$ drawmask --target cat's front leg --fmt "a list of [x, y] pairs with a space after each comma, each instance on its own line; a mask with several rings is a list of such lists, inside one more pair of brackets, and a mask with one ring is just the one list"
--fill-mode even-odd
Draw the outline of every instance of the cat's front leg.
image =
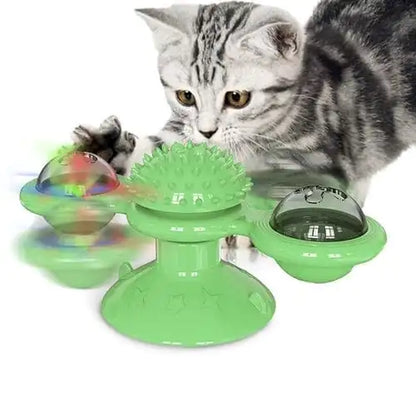
[[73, 132], [73, 139], [79, 150], [93, 153], [101, 157], [110, 164], [117, 173], [122, 175], [129, 174], [132, 166], [136, 163], [142, 162], [143, 156], [147, 153], [152, 153], [155, 148], [164, 144], [171, 144], [177, 141], [181, 141], [186, 138], [183, 132], [184, 125], [179, 121], [171, 119], [157, 135], [147, 136], [140, 139], [133, 134], [122, 129], [121, 124], [118, 118], [113, 115], [104, 120], [98, 128], [86, 125], [81, 125], [75, 128]]

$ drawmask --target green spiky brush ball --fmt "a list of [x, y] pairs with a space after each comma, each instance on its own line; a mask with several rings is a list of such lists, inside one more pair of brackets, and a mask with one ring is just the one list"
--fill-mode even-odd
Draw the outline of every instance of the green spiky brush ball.
[[152, 210], [176, 213], [196, 213], [220, 211], [236, 206], [244, 200], [247, 191], [251, 189], [252, 184], [251, 179], [246, 176], [244, 168], [241, 164], [234, 163], [232, 156], [216, 147], [209, 147], [205, 144], [193, 144], [189, 142], [186, 144], [176, 143], [170, 149], [166, 146], [156, 149], [151, 156], [145, 155], [143, 165], [137, 164], [132, 168], [129, 183], [141, 187], [154, 187], [158, 193], [154, 195], [141, 195], [134, 199], [137, 204]]

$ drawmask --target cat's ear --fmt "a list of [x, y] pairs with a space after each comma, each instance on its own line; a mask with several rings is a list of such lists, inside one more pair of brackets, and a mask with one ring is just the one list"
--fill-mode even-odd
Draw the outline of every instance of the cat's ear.
[[239, 38], [239, 46], [243, 48], [248, 48], [260, 53], [265, 53], [278, 54], [289, 59], [298, 57], [302, 51], [303, 41], [303, 31], [295, 19], [285, 12], [275, 8], [263, 7], [259, 7], [258, 10], [254, 9], [252, 14]]
[[137, 9], [135, 10], [138, 15], [143, 18], [153, 33], [155, 44], [159, 52], [163, 50], [171, 44], [176, 44], [184, 41], [188, 38], [194, 19], [197, 14], [198, 6], [173, 6], [168, 8], [159, 8]]

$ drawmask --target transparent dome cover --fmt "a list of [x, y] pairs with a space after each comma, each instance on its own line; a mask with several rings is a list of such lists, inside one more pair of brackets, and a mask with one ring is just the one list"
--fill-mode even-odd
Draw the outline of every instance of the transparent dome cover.
[[313, 186], [308, 186], [295, 191], [285, 198], [276, 208], [270, 221], [270, 226], [276, 231], [286, 236], [300, 240], [320, 242], [333, 242], [350, 240], [364, 235], [367, 230], [367, 220], [361, 208], [355, 200], [342, 191], [331, 187]]
[[69, 197], [79, 197], [103, 194], [111, 191], [115, 189], [120, 185], [116, 174], [109, 164], [99, 157], [93, 154], [86, 152], [74, 152], [61, 157], [57, 157], [51, 160], [42, 170], [38, 178], [36, 187], [39, 192], [50, 195]]

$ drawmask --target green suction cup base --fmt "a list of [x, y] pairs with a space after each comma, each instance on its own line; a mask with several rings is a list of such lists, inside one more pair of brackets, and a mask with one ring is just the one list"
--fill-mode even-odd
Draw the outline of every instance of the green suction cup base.
[[328, 267], [314, 267], [290, 263], [278, 262], [279, 266], [288, 274], [298, 280], [310, 283], [315, 283], [319, 284], [330, 283], [338, 280], [344, 277], [350, 273], [353, 268], [348, 266]]
[[237, 341], [255, 333], [265, 327], [275, 312], [275, 301], [269, 290], [250, 274], [222, 261], [213, 267], [184, 276], [163, 268], [158, 263], [153, 262], [125, 275], [107, 292], [102, 304], [102, 314], [105, 320], [119, 332], [129, 337], [154, 344], [171, 345], [187, 347], [197, 347], [215, 345]]

